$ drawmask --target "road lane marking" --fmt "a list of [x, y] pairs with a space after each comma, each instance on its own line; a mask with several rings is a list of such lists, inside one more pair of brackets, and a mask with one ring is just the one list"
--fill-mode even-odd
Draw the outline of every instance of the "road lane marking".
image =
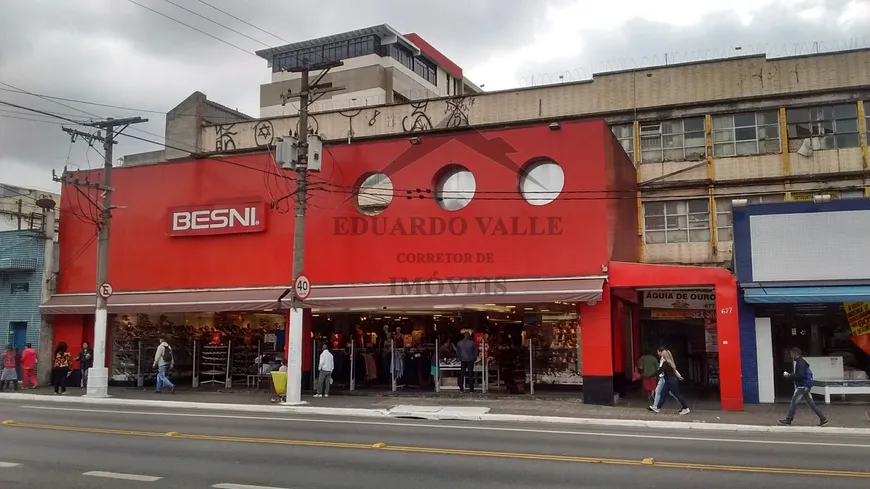
[[[694, 470], [711, 470], [752, 473], [797, 475], [870, 479], [870, 472], [778, 467], [747, 466], [676, 462], [657, 462], [651, 466], [645, 464], [639, 459], [624, 459], [511, 452], [506, 452], [406, 446], [386, 446], [374, 448], [372, 444], [331, 442], [261, 438], [190, 434], [181, 433], [177, 436], [169, 439], [265, 444], [310, 447], [355, 449], [443, 455], [464, 456], [578, 463], [594, 463], [598, 464]], [[15, 422], [10, 428], [23, 428], [129, 436], [148, 436], [166, 439], [165, 434], [161, 432], [145, 432], [24, 423]], [[92, 472], [84, 475], [103, 474], [112, 474], [105, 472]], [[131, 477], [151, 477], [123, 474], [113, 474]]]
[[59, 411], [112, 414], [119, 415], [153, 415], [158, 414], [162, 417], [177, 417], [223, 419], [236, 419], [256, 421], [271, 421], [379, 426], [394, 428], [410, 427], [431, 429], [473, 431], [510, 432], [576, 436], [586, 436], [661, 440], [717, 442], [724, 443], [775, 445], [787, 445], [870, 449], [870, 444], [772, 440], [740, 439], [641, 434], [573, 431], [569, 430], [551, 430], [516, 428], [464, 425], [425, 424], [421, 423], [389, 422], [295, 418], [281, 417], [225, 415], [211, 414], [139, 411], [124, 411], [35, 406], [23, 406], [21, 408], [54, 411]]
[[82, 473], [82, 475], [87, 476], [125, 480], [131, 481], [148, 482], [154, 482], [162, 479], [161, 477], [133, 474], [116, 473], [112, 472], [96, 471]]
[[18, 467], [22, 465], [21, 463], [5, 462], [0, 462], [0, 468], [9, 468]]
[[286, 489], [282, 488], [267, 486], [263, 486], [249, 485], [228, 483], [214, 484], [211, 488], [218, 489]]

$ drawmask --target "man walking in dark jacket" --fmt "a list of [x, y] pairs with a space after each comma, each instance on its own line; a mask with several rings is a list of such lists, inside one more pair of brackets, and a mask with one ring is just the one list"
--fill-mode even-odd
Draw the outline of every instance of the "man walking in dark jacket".
[[474, 367], [478, 354], [478, 348], [476, 344], [471, 338], [471, 334], [465, 331], [463, 340], [457, 343], [456, 347], [457, 357], [460, 362], [459, 388], [460, 392], [464, 392], [466, 382], [470, 392], [474, 392], [474, 384], [475, 380], [474, 371]]
[[787, 372], [783, 372], [784, 377], [793, 379], [794, 385], [794, 392], [786, 418], [778, 422], [787, 426], [792, 424], [797, 407], [801, 400], [804, 400], [807, 404], [819, 418], [819, 426], [824, 426], [828, 424], [828, 420], [816, 405], [810, 393], [813, 383], [811, 371], [809, 364], [802, 356], [800, 348], [792, 348], [789, 353], [794, 362], [794, 368], [792, 373]]

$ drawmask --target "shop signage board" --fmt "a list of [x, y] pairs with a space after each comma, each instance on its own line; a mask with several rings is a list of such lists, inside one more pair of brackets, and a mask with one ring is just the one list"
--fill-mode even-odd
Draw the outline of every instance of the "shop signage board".
[[654, 309], [650, 311], [651, 319], [660, 320], [676, 320], [699, 319], [715, 319], [716, 315], [716, 310], [692, 310], [686, 309], [682, 310], [674, 309]]
[[716, 306], [715, 299], [715, 294], [712, 290], [696, 289], [678, 289], [674, 290], [662, 289], [657, 290], [648, 290], [643, 293], [643, 304], [644, 308], [666, 309], [701, 310], [715, 310]]
[[266, 227], [267, 208], [263, 202], [243, 202], [239, 203], [224, 203], [208, 205], [169, 208], [167, 219], [168, 235], [182, 237], [191, 236], [222, 235], [263, 232]]
[[852, 336], [859, 336], [867, 334], [870, 334], [870, 302], [854, 302], [850, 303], [844, 303], [844, 308], [847, 319], [852, 331]]

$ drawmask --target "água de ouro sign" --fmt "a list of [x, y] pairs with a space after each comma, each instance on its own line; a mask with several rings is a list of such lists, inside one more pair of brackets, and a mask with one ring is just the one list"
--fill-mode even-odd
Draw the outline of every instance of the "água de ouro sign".
[[716, 309], [715, 300], [715, 293], [711, 290], [698, 289], [688, 290], [649, 290], [644, 292], [643, 297], [643, 306], [647, 308], [664, 309], [712, 310]]

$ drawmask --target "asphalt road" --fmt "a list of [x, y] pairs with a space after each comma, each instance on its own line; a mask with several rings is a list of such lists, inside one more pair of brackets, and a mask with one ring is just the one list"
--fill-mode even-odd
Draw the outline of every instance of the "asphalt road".
[[0, 406], [0, 419], [15, 423], [0, 425], [0, 489], [60, 488], [66, 489], [141, 488], [308, 489], [410, 487], [415, 489], [609, 488], [633, 487], [679, 489], [752, 487], [756, 489], [825, 485], [826, 489], [870, 488], [870, 439], [837, 435], [771, 435], [630, 429], [575, 428], [562, 426], [313, 417], [308, 418], [212, 412], [98, 409], [88, 406], [50, 406], [3, 402]]

